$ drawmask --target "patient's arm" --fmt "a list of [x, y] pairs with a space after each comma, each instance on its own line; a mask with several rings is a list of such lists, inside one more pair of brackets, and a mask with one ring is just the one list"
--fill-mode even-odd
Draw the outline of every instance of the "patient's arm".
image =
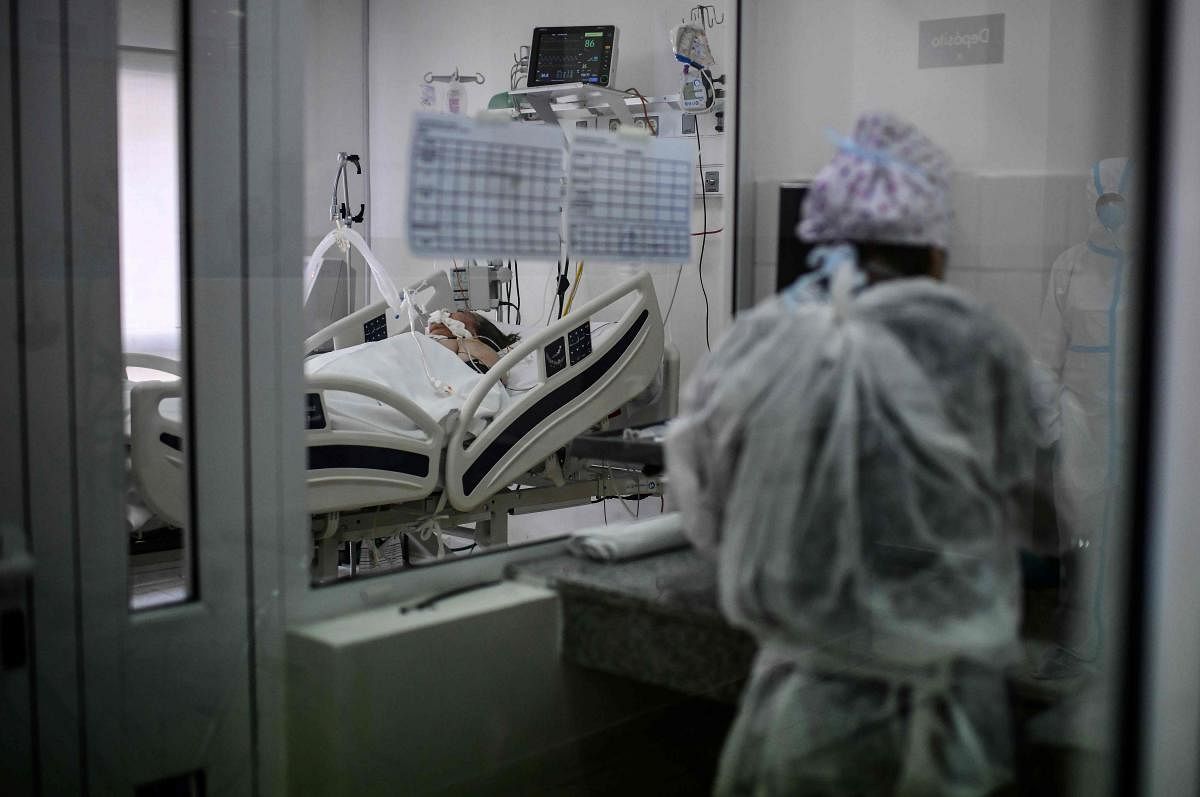
[[485, 343], [476, 339], [458, 340], [458, 350], [460, 358], [466, 360], [475, 359], [482, 363], [489, 369], [495, 366], [499, 359], [498, 353]]
[[448, 338], [435, 338], [437, 342], [454, 352], [465, 362], [475, 359], [482, 363], [488, 369], [492, 368], [499, 360], [499, 354], [489, 346], [478, 339], [461, 339], [450, 337]]

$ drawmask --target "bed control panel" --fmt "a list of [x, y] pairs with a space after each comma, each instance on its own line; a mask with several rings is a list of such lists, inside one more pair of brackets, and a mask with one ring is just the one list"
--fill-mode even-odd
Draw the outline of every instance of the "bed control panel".
[[307, 393], [305, 399], [306, 430], [318, 430], [327, 428], [327, 422], [321, 397], [319, 393]]
[[567, 350], [566, 341], [562, 338], [558, 338], [547, 344], [543, 349], [542, 368], [543, 372], [541, 375], [544, 380], [567, 368]]
[[363, 328], [365, 342], [371, 342], [385, 340], [388, 336], [388, 327], [386, 314], [381, 314], [364, 323]]
[[567, 337], [570, 362], [573, 365], [579, 362], [592, 353], [592, 340], [590, 330], [590, 322], [585, 324], [569, 332]]

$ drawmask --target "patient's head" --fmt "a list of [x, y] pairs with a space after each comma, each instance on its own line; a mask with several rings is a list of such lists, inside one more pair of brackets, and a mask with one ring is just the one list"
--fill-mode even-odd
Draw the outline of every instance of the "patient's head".
[[[519, 339], [519, 335], [503, 333], [491, 320], [480, 314], [472, 311], [456, 311], [449, 314], [449, 318], [462, 324], [470, 337], [479, 339], [495, 350], [499, 351], [515, 344]], [[452, 338], [456, 336], [447, 324], [439, 320], [431, 320], [427, 330], [429, 334], [442, 337]]]

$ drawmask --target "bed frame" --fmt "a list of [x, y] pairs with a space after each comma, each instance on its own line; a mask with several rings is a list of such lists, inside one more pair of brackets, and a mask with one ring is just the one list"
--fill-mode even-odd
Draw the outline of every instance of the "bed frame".
[[[352, 511], [363, 508], [423, 502], [442, 485], [447, 503], [460, 513], [473, 511], [556, 453], [575, 436], [602, 421], [648, 388], [664, 362], [663, 326], [650, 274], [642, 274], [608, 291], [541, 330], [524, 337], [474, 388], [449, 436], [419, 405], [377, 384], [355, 378], [314, 376], [307, 379], [307, 510], [312, 516]], [[181, 397], [181, 381], [136, 383], [131, 392], [132, 472], [149, 508], [172, 524], [181, 526], [187, 514], [182, 425], [159, 412], [163, 400]], [[615, 328], [589, 354], [513, 400], [477, 437], [466, 434], [487, 391], [526, 356], [568, 336], [598, 313], [618, 303], [627, 303]], [[332, 391], [355, 393], [377, 400], [412, 419], [425, 438], [328, 429], [325, 423], [325, 395]], [[406, 332], [409, 324], [378, 303], [339, 320], [305, 342], [307, 352], [331, 342], [337, 348]], [[449, 307], [449, 280], [442, 271], [409, 289], [421, 297], [431, 290], [435, 302], [443, 291]]]

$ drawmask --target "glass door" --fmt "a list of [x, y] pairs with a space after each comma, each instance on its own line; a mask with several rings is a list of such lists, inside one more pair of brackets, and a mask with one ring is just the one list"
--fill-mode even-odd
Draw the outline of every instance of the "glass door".
[[[1159, 391], [1143, 392], [1162, 360], [1146, 359], [1162, 331], [1149, 289], [1159, 285], [1165, 217], [1157, 213], [1161, 174], [1196, 174], [1179, 163], [1159, 172], [1163, 112], [1161, 68], [1186, 83], [1195, 70], [1161, 61], [1161, 8], [1098, 0], [1068, 4], [895, 2], [862, 1], [743, 4], [740, 175], [745, 194], [739, 209], [738, 285], [741, 306], [770, 303], [796, 279], [818, 267], [806, 254], [820, 245], [849, 244], [868, 271], [918, 243], [942, 252], [937, 272], [953, 293], [993, 314], [1019, 340], [1029, 362], [1038, 440], [1024, 446], [1032, 464], [1026, 485], [1014, 498], [1010, 527], [1020, 575], [1010, 596], [1020, 618], [1011, 660], [992, 671], [1006, 698], [989, 719], [973, 719], [1021, 793], [1114, 793], [1124, 791], [1132, 760], [1131, 717], [1123, 713], [1146, 684], [1126, 679], [1142, 654], [1137, 607], [1152, 584], [1138, 566], [1156, 531], [1138, 495], [1149, 488], [1140, 446]], [[943, 187], [948, 215], [926, 227], [905, 187], [927, 178]], [[870, 226], [897, 206], [909, 217], [889, 229]], [[963, 687], [965, 717], [982, 692]], [[938, 152], [935, 176], [921, 154], [927, 145]], [[843, 739], [846, 752], [869, 736]]]
[[[4, 17], [14, 22], [15, 188], [18, 255], [16, 262], [17, 312], [3, 315], [21, 325], [19, 359], [26, 521], [33, 559], [32, 602], [37, 773], [43, 793], [251, 793], [261, 773], [252, 728], [256, 640], [251, 599], [253, 553], [249, 491], [247, 309], [250, 260], [262, 250], [251, 242], [247, 111], [249, 28], [264, 42], [273, 39], [277, 8], [268, 2], [239, 7], [214, 2], [146, 3], [133, 1], [84, 4], [21, 4]], [[174, 553], [173, 585], [147, 600], [136, 588], [142, 558]], [[165, 501], [131, 501], [130, 496], [154, 480], [166, 482]], [[149, 508], [173, 534], [155, 536], [130, 508]], [[258, 54], [276, 68], [271, 45], [265, 42]], [[168, 541], [158, 552], [143, 549], [155, 539]], [[11, 560], [7, 517], [5, 567]], [[11, 551], [20, 560], [19, 532]]]

